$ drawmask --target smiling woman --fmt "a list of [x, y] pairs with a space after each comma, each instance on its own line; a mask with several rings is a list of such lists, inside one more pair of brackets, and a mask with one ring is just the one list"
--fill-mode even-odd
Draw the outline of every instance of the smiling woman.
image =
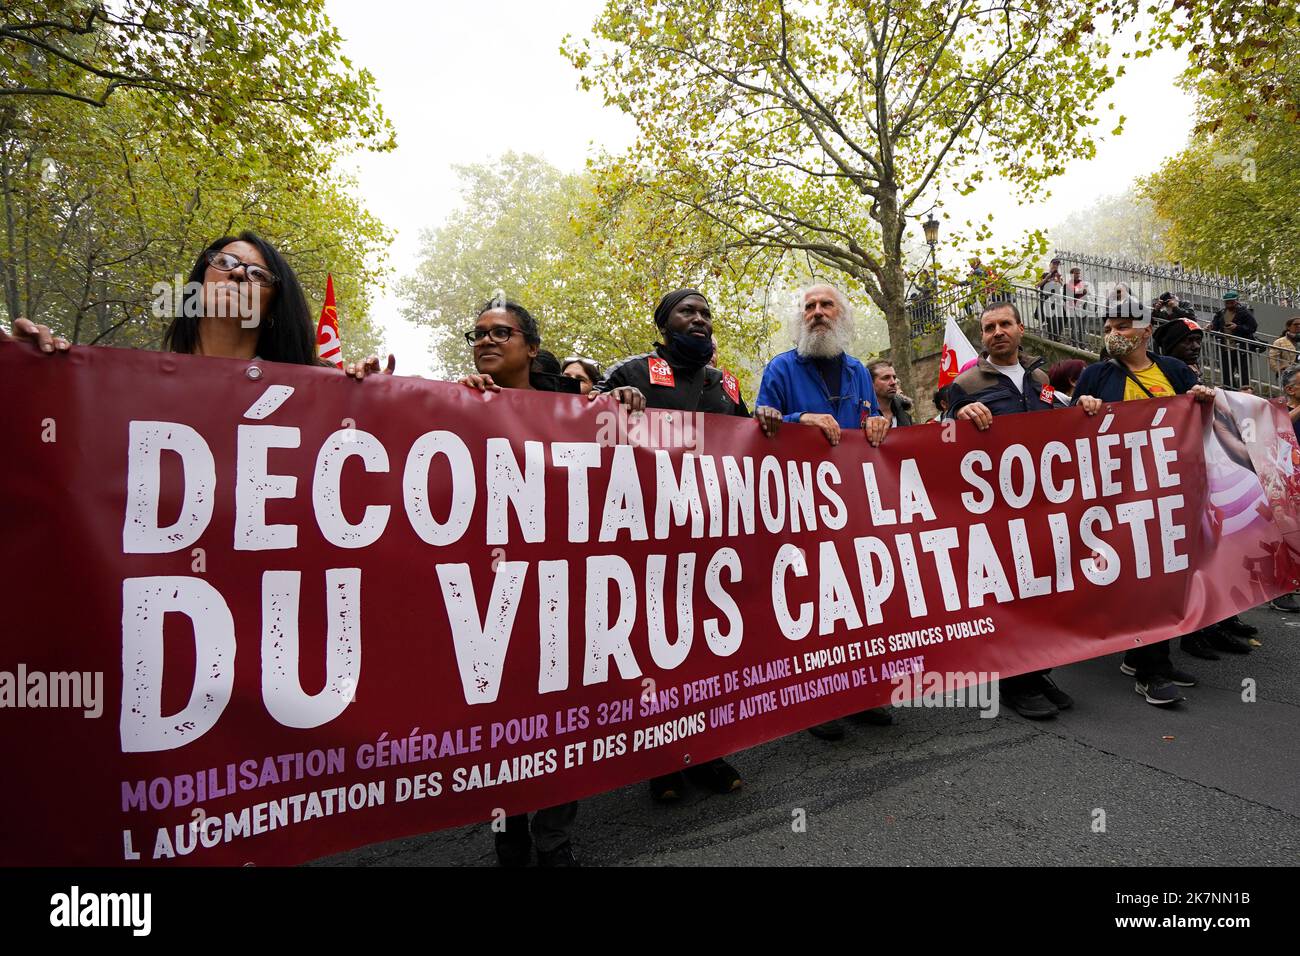
[[476, 373], [460, 378], [460, 383], [485, 391], [498, 391], [502, 388], [533, 389], [530, 372], [542, 341], [536, 321], [523, 305], [507, 300], [492, 300], [482, 307], [473, 329], [464, 334], [472, 349]]

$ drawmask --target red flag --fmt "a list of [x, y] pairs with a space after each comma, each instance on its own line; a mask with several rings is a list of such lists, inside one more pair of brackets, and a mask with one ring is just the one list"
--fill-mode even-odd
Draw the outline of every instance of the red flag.
[[317, 329], [318, 356], [321, 360], [331, 363], [341, 370], [343, 366], [340, 336], [337, 321], [337, 312], [331, 273], [327, 277], [327, 286], [325, 298]]
[[941, 388], [951, 383], [962, 370], [977, 359], [978, 355], [954, 320], [950, 317], [946, 321], [944, 342], [937, 386]]

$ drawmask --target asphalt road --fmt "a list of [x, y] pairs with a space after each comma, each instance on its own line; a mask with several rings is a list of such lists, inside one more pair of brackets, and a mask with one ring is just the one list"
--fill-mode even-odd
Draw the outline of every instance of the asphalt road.
[[[1133, 680], [1118, 673], [1118, 655], [1057, 669], [1057, 683], [1075, 697], [1075, 707], [1053, 720], [1033, 723], [1005, 710], [993, 720], [959, 708], [899, 710], [895, 727], [848, 726], [845, 740], [831, 744], [801, 733], [742, 752], [732, 760], [745, 778], [745, 788], [725, 797], [695, 791], [674, 807], [655, 806], [643, 785], [624, 788], [583, 802], [573, 840], [578, 857], [586, 865], [1241, 865], [1300, 864], [1300, 616], [1262, 609], [1242, 615], [1261, 630], [1262, 649], [1208, 663], [1174, 652], [1175, 662], [1200, 679], [1173, 710], [1149, 706], [1133, 691]], [[320, 860], [316, 865], [496, 865], [491, 834], [482, 824], [378, 844]], [[1243, 680], [1254, 680], [1257, 700], [1243, 702]]]

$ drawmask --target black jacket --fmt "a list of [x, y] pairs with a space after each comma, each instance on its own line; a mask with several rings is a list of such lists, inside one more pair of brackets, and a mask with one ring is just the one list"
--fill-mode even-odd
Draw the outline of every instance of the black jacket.
[[1047, 410], [1060, 404], [1049, 405], [1041, 399], [1042, 388], [1050, 384], [1042, 359], [1020, 352], [1020, 364], [1025, 370], [1021, 389], [1017, 389], [1011, 379], [994, 368], [985, 354], [981, 356], [977, 365], [958, 375], [950, 386], [948, 418], [955, 418], [957, 413], [963, 406], [977, 402], [985, 405], [994, 416], [1030, 411]]
[[[1123, 367], [1114, 359], [1090, 364], [1080, 376], [1073, 394], [1075, 399], [1087, 395], [1096, 397], [1106, 402], [1123, 401], [1128, 377]], [[1169, 381], [1177, 394], [1183, 394], [1198, 384], [1198, 378], [1185, 363], [1170, 356], [1148, 354]]]
[[1162, 307], [1157, 308], [1153, 308], [1151, 315], [1154, 323], [1158, 325], [1171, 320], [1178, 319], [1189, 319], [1193, 321], [1197, 320], [1194, 310], [1181, 304], [1170, 312], [1166, 312]]
[[[655, 351], [633, 356], [616, 363], [607, 372], [605, 378], [595, 386], [598, 392], [607, 392], [621, 386], [634, 386], [644, 394], [648, 408], [727, 414], [748, 417], [749, 413], [736, 385], [737, 400], [733, 401], [723, 385], [723, 372], [707, 365], [693, 372], [677, 364], [665, 346], [656, 345]], [[652, 384], [648, 361], [656, 357], [665, 360], [672, 367], [673, 385]]]
[[905, 409], [899, 401], [896, 395], [890, 402], [890, 406], [893, 419], [893, 427], [901, 427], [910, 426], [914, 423], [909, 411]]
[[[1239, 306], [1236, 310], [1236, 329], [1228, 334], [1247, 339], [1254, 340], [1257, 329], [1257, 321], [1252, 312], [1243, 306]], [[1226, 309], [1220, 308], [1215, 314], [1210, 324], [1210, 330], [1222, 333], [1224, 329]]]

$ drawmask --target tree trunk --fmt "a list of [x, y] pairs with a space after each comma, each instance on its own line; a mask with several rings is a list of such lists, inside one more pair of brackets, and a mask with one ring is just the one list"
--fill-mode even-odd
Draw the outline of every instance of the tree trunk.
[[897, 188], [886, 183], [882, 185], [879, 207], [879, 219], [884, 252], [881, 263], [882, 271], [880, 286], [883, 301], [882, 310], [886, 320], [890, 343], [889, 356], [898, 377], [900, 392], [916, 400], [916, 384], [913, 377], [911, 331], [906, 308], [907, 278], [901, 255], [901, 237], [903, 221], [899, 211]]

